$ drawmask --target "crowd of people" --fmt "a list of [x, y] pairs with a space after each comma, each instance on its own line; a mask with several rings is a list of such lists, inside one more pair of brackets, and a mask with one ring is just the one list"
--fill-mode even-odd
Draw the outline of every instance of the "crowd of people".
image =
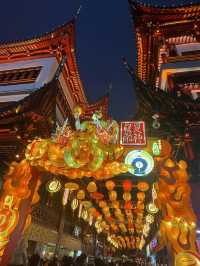
[[[66, 256], [64, 256], [60, 261], [58, 258], [54, 257], [52, 259], [46, 260], [48, 259], [43, 259], [37, 254], [32, 255], [26, 263], [26, 265], [22, 264], [11, 264], [8, 266], [135, 266], [140, 265], [135, 262], [124, 262], [120, 261], [116, 262], [107, 262], [100, 258], [94, 258], [94, 260], [92, 261], [88, 261], [86, 254], [82, 253], [80, 256], [74, 259], [72, 257]], [[145, 265], [149, 266], [152, 264], [146, 264]]]

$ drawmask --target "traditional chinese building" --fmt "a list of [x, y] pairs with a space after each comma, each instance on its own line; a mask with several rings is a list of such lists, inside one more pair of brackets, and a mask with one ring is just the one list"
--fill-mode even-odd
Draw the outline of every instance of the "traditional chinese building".
[[183, 94], [191, 94], [196, 99], [198, 95], [200, 88], [199, 72], [200, 68], [200, 24], [199, 20], [200, 12], [200, 4], [193, 4], [177, 6], [172, 6], [168, 7], [164, 6], [153, 6], [141, 3], [134, 0], [129, 0], [136, 38], [137, 48], [137, 75], [144, 81], [161, 88], [163, 90], [173, 92], [178, 95]]

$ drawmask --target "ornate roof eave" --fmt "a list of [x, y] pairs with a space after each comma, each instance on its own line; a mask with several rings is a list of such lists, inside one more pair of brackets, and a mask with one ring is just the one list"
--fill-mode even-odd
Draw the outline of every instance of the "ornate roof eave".
[[143, 3], [136, 0], [129, 0], [129, 5], [133, 20], [135, 22], [139, 21], [139, 18], [146, 21], [147, 20], [157, 21], [161, 21], [165, 22], [175, 20], [198, 19], [198, 18], [200, 14], [200, 4], [194, 3], [193, 3], [186, 5], [173, 5], [169, 6], [165, 5], [152, 5]]
[[87, 100], [84, 91], [82, 83], [80, 79], [76, 58], [75, 51], [75, 19], [74, 19], [66, 23], [45, 34], [25, 40], [20, 41], [16, 41], [5, 43], [0, 43], [0, 63], [5, 63], [26, 60], [42, 58], [51, 57], [56, 57], [59, 64], [64, 54], [68, 56], [62, 72], [64, 78], [67, 84], [71, 91], [71, 95], [75, 104], [78, 104], [79, 102], [83, 102], [87, 105]]

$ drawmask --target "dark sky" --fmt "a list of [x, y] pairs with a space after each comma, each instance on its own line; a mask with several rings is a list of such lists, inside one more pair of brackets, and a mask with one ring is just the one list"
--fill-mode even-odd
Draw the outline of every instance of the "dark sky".
[[[136, 52], [133, 32], [129, 13], [128, 0], [54, 0], [39, 0], [29, 1], [25, 0], [13, 1], [9, 1], [2, 1], [1, 5], [0, 28], [0, 38], [6, 41], [16, 39], [28, 38], [51, 30], [55, 27], [71, 19], [76, 13], [80, 5], [82, 5], [81, 12], [77, 22], [77, 32], [76, 37], [78, 64], [82, 81], [89, 101], [94, 101], [106, 93], [109, 83], [112, 83], [112, 92], [110, 102], [110, 113], [116, 119], [127, 119], [132, 116], [134, 108], [134, 94], [131, 80], [123, 66], [121, 60], [124, 55], [130, 63], [134, 65]], [[184, 3], [188, 3], [192, 1], [183, 1], [168, 0], [167, 4]], [[145, 1], [157, 4], [166, 4], [166, 0], [161, 1], [156, 0], [154, 1]]]

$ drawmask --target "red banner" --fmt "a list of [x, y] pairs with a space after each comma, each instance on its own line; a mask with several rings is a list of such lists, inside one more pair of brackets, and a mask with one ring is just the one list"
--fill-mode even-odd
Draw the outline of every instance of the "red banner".
[[142, 145], [146, 145], [145, 125], [145, 122], [143, 121], [131, 121], [127, 122], [121, 122], [120, 129], [120, 144], [126, 146]]

